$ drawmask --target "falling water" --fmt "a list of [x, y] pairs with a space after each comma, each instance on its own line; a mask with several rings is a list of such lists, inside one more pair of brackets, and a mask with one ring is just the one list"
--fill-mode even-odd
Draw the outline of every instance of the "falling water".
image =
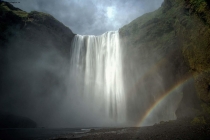
[[[79, 109], [79, 116], [87, 115], [85, 117], [90, 117], [88, 121], [94, 118], [93, 122], [96, 123], [95, 118], [98, 119], [108, 126], [113, 125], [132, 125], [136, 126], [135, 122], [141, 125], [151, 125], [158, 122], [177, 119], [176, 118], [175, 112], [182, 97], [180, 89], [158, 102], [157, 97], [163, 96], [167, 92], [162, 84], [161, 75], [157, 74], [151, 74], [152, 80], [146, 78], [140, 82], [139, 82], [142, 78], [139, 76], [144, 75], [145, 71], [141, 68], [149, 68], [143, 65], [139, 64], [140, 69], [136, 66], [128, 67], [128, 64], [136, 64], [133, 59], [129, 62], [121, 62], [126, 59], [124, 55], [122, 58], [122, 47], [120, 47], [119, 35], [119, 31], [110, 31], [112, 32], [107, 32], [99, 36], [87, 35], [76, 35], [72, 41], [71, 50], [71, 77], [75, 86], [70, 86], [75, 88], [76, 86], [77, 91], [70, 89], [71, 93], [74, 92], [74, 95], [71, 94], [71, 101], [76, 103], [71, 103], [71, 107]], [[140, 59], [139, 62], [146, 61]], [[127, 71], [126, 71], [124, 66], [126, 65]], [[132, 58], [131, 55], [128, 57]]]
[[81, 85], [82, 89], [83, 89], [82, 93], [84, 98], [90, 98], [89, 102], [94, 102], [94, 106], [103, 107], [106, 113], [111, 118], [116, 121], [121, 122], [125, 120], [125, 112], [126, 108], [125, 103], [125, 98], [123, 86], [123, 81], [121, 55], [121, 49], [119, 43], [119, 35], [118, 31], [110, 31], [112, 32], [107, 32], [99, 36], [87, 35], [89, 36], [77, 35], [75, 36], [72, 43], [71, 64], [71, 69], [73, 72], [73, 74], [84, 81]]

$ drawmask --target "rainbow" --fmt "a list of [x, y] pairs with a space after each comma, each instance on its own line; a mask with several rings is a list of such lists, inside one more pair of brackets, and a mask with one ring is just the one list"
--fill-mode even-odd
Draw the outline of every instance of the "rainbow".
[[[188, 80], [192, 78], [194, 74], [192, 73], [188, 73], [180, 80], [173, 85], [165, 92], [158, 98], [156, 100], [145, 112], [144, 114], [137, 123], [136, 127], [138, 127], [142, 126], [142, 125], [148, 117], [150, 115], [151, 115], [158, 105], [161, 104], [164, 99], [165, 99], [175, 91], [184, 85]], [[173, 52], [171, 52], [165, 57], [159, 60], [155, 65], [151, 66], [147, 72], [141, 77], [139, 79], [133, 86], [134, 87], [129, 90], [130, 95], [131, 95], [135, 93], [135, 87], [141, 85], [141, 84], [143, 81], [161, 68], [161, 66], [165, 65], [168, 61], [166, 58], [170, 57]], [[132, 96], [128, 96], [128, 98], [130, 97]]]
[[175, 84], [168, 90], [157, 99], [155, 103], [153, 103], [140, 119], [138, 122], [136, 127], [138, 127], [142, 126], [143, 123], [146, 119], [155, 109], [165, 98], [176, 90], [186, 83], [192, 76], [193, 75], [189, 75], [183, 78]]

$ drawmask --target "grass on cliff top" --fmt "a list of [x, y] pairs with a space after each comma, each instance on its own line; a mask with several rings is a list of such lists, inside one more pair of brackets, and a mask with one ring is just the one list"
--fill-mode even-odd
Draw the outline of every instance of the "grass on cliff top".
[[0, 6], [1, 10], [8, 12], [11, 12], [18, 16], [22, 18], [26, 18], [28, 15], [28, 13], [19, 9], [14, 7], [11, 5], [7, 3], [2, 2]]
[[46, 19], [49, 20], [49, 19], [52, 20], [56, 20], [50, 15], [45, 13], [34, 11], [33, 11], [29, 13], [26, 12], [21, 10], [22, 9], [17, 8], [10, 4], [6, 2], [1, 2], [0, 5], [0, 10], [4, 12], [10, 12], [14, 14], [23, 19], [28, 20], [30, 20], [27, 18], [32, 18], [37, 20], [40, 21], [45, 21]]
[[31, 11], [28, 15], [29, 18], [32, 18], [37, 20], [41, 22], [46, 21], [53, 22], [51, 23], [55, 22], [53, 21], [60, 22], [58, 21], [52, 16], [46, 13], [34, 11]]

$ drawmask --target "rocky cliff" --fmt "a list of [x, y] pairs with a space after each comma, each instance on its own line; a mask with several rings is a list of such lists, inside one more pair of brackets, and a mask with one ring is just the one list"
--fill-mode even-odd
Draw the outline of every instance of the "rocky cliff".
[[[136, 122], [143, 116], [145, 111], [161, 97], [170, 91], [178, 88], [176, 96], [167, 102], [173, 104], [176, 109], [176, 115], [178, 118], [199, 116], [193, 122], [207, 122], [210, 114], [210, 64], [210, 13], [209, 2], [204, 0], [165, 0], [160, 8], [154, 12], [148, 13], [136, 19], [119, 30], [123, 49], [123, 59], [124, 67], [123, 71], [126, 78], [125, 85], [126, 85], [127, 101], [128, 118]], [[0, 54], [0, 110], [23, 114], [27, 111], [26, 116], [33, 116], [38, 113], [44, 115], [41, 117], [49, 117], [53, 111], [48, 111], [56, 108], [56, 104], [60, 102], [66, 92], [65, 80], [69, 69], [70, 47], [71, 40], [74, 36], [71, 30], [51, 16], [47, 14], [33, 11], [29, 13], [23, 11], [5, 2], [0, 2]], [[141, 102], [141, 98], [147, 101], [143, 106]], [[156, 115], [160, 118], [164, 118], [161, 113]], [[8, 105], [5, 109], [4, 105]]]
[[[26, 116], [36, 120], [38, 119], [32, 117], [41, 114], [38, 118], [43, 118], [52, 115], [48, 111], [56, 108], [56, 104], [62, 99], [66, 89], [64, 80], [67, 74], [69, 69], [70, 47], [71, 41], [74, 35], [70, 29], [58, 21], [50, 15], [44, 13], [32, 11], [33, 12], [28, 13], [12, 6], [12, 5], [6, 2], [0, 2], [0, 111], [6, 111], [22, 116]], [[60, 94], [58, 98], [56, 94]]]
[[[132, 81], [131, 76], [133, 72], [138, 73], [143, 75], [139, 81], [134, 95], [138, 97], [138, 94], [142, 92], [142, 89], [147, 91], [147, 94], [151, 94], [151, 101], [154, 92], [156, 92], [156, 96], [160, 96], [176, 84], [183, 85], [180, 94], [183, 94], [182, 100], [179, 104], [176, 114], [178, 118], [187, 117], [203, 114], [209, 114], [210, 92], [209, 80], [210, 78], [209, 71], [210, 49], [210, 15], [209, 2], [204, 0], [165, 0], [160, 8], [152, 13], [148, 13], [136, 19], [129, 24], [120, 29], [120, 34], [125, 55], [124, 62], [131, 65], [125, 68], [125, 72], [128, 76], [128, 81]], [[131, 102], [138, 102], [138, 98], [128, 101]], [[136, 116], [142, 116], [138, 112]], [[134, 70], [133, 65], [138, 68]], [[155, 84], [158, 87], [152, 88]], [[162, 91], [158, 90], [162, 87]], [[134, 61], [134, 64], [130, 63]], [[142, 109], [136, 109], [136, 111]]]

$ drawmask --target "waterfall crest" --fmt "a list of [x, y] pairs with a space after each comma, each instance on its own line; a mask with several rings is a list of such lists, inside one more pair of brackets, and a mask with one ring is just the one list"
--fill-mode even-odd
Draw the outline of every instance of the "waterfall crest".
[[96, 106], [102, 107], [111, 118], [118, 121], [125, 121], [125, 109], [126, 111], [125, 98], [122, 70], [122, 58], [121, 60], [122, 51], [119, 44], [119, 31], [110, 31], [98, 36], [88, 35], [90, 36], [82, 35], [76, 35], [73, 40], [71, 47], [72, 52], [71, 53], [71, 69], [74, 75], [81, 78], [81, 81], [84, 81], [81, 86], [83, 87], [83, 96], [87, 98], [91, 98], [91, 102], [97, 102]]

